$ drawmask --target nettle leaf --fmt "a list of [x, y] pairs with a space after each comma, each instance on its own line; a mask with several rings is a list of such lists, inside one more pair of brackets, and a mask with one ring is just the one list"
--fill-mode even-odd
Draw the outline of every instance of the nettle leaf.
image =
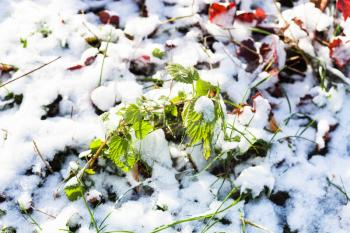
[[177, 94], [179, 95], [175, 97], [170, 100], [171, 103], [175, 105], [179, 104], [185, 101], [187, 96], [185, 95], [187, 94], [181, 91]]
[[67, 197], [70, 201], [74, 201], [78, 199], [82, 196], [84, 192], [84, 188], [78, 181], [76, 177], [72, 177], [66, 184], [64, 188], [64, 191]]
[[166, 67], [167, 72], [171, 75], [174, 80], [178, 82], [184, 82], [182, 83], [192, 84], [193, 82], [194, 81], [199, 79], [199, 74], [197, 70], [191, 67], [186, 68], [179, 64], [171, 64]]
[[146, 136], [153, 131], [153, 126], [147, 121], [138, 121], [133, 124], [133, 128], [135, 132], [135, 135], [137, 139], [142, 139]]
[[84, 172], [89, 175], [94, 175], [96, 172], [92, 169], [85, 169]]
[[206, 96], [212, 92], [216, 92], [217, 87], [213, 86], [210, 82], [208, 82], [200, 79], [196, 81], [196, 96]]
[[123, 117], [125, 121], [129, 124], [133, 124], [142, 120], [143, 117], [142, 114], [141, 110], [138, 105], [134, 104], [130, 104], [126, 109], [126, 110]]
[[203, 140], [203, 153], [206, 160], [209, 159], [209, 158], [211, 154], [212, 149], [211, 140], [208, 139], [210, 138], [207, 138]]
[[203, 118], [202, 114], [198, 114], [194, 109], [194, 102], [190, 102], [186, 104], [182, 113], [183, 122], [186, 129], [186, 133], [190, 139], [190, 145], [192, 146], [199, 142], [203, 142], [203, 151], [205, 159], [209, 158], [211, 154], [211, 144], [212, 138], [214, 133], [215, 121], [211, 122], [206, 122]]
[[110, 113], [108, 112], [104, 112], [104, 113], [100, 115], [100, 119], [104, 122], [108, 121], [110, 118]]
[[90, 147], [90, 150], [94, 152], [98, 150], [102, 143], [102, 140], [100, 139], [96, 139], [92, 140], [89, 147]]
[[109, 151], [108, 158], [112, 160], [115, 164], [117, 167], [121, 168], [124, 172], [128, 172], [134, 165], [136, 161], [136, 156], [132, 143], [131, 137], [132, 136], [128, 135], [123, 137], [121, 136], [113, 136], [110, 140], [109, 147]]
[[165, 107], [165, 111], [166, 115], [170, 115], [176, 117], [178, 116], [178, 110], [175, 104], [171, 103], [173, 104], [168, 105]]

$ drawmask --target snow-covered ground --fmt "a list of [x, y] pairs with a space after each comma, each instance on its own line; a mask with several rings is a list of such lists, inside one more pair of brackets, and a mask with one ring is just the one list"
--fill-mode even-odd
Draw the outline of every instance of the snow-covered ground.
[[[350, 191], [350, 96], [348, 90], [350, 74], [350, 17], [346, 22], [333, 3], [322, 11], [307, 0], [289, 1], [291, 6], [270, 0], [243, 0], [223, 5], [217, 13], [210, 5], [217, 1], [206, 0], [0, 0], [0, 81], [4, 83], [59, 57], [56, 61], [20, 79], [0, 87], [0, 227], [3, 232], [97, 232], [89, 212], [90, 208], [98, 225], [105, 226], [100, 232], [122, 231], [139, 233], [150, 232], [158, 227], [175, 221], [217, 212], [213, 218], [184, 222], [161, 232], [205, 232], [350, 233], [350, 205], [347, 191]], [[216, 151], [245, 151], [244, 156], [222, 166], [226, 154], [207, 169], [215, 155], [207, 161], [203, 158], [201, 146], [186, 147], [178, 142], [168, 141], [162, 129], [153, 132], [140, 142], [142, 158], [152, 169], [150, 176], [137, 179], [130, 173], [121, 172], [107, 160], [100, 157], [96, 174], [89, 176], [85, 198], [69, 202], [63, 191], [66, 177], [85, 164], [84, 154], [94, 138], [105, 138], [105, 134], [115, 128], [120, 119], [114, 113], [120, 107], [134, 102], [141, 96], [157, 101], [161, 96], [176, 96], [180, 90], [191, 94], [192, 86], [188, 84], [168, 82], [169, 76], [165, 71], [166, 64], [178, 64], [196, 67], [202, 79], [219, 86], [227, 107], [225, 115], [227, 122], [246, 135], [235, 132], [240, 141], [226, 141], [221, 133], [217, 132]], [[203, 96], [196, 101], [194, 110], [209, 122], [215, 118], [213, 101]], [[272, 144], [263, 156], [250, 149], [250, 141], [262, 141]], [[145, 79], [150, 77], [164, 81], [161, 89]], [[243, 198], [237, 204], [223, 212], [219, 211], [234, 202], [240, 192]], [[99, 114], [110, 111], [110, 119], [103, 123]], [[15, 65], [19, 70], [7, 72], [3, 64]], [[227, 100], [242, 107], [233, 110]], [[235, 188], [240, 189], [235, 195], [225, 198]], [[155, 48], [163, 54], [154, 55]]]

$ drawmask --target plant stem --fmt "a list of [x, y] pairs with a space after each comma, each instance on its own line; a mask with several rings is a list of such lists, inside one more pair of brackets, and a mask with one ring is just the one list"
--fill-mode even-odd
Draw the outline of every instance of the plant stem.
[[56, 58], [55, 59], [50, 61], [50, 62], [44, 64], [26, 73], [16, 78], [10, 80], [0, 85], [0, 89], [1, 88], [9, 84], [10, 83], [11, 83], [28, 75], [33, 73], [38, 70], [39, 70], [48, 65], [56, 61], [62, 57], [60, 56]]
[[110, 32], [106, 47], [106, 49], [103, 54], [103, 58], [100, 72], [98, 86], [101, 86], [102, 82], [103, 71], [104, 65], [105, 60], [107, 56], [108, 47], [110, 42], [111, 42], [111, 32]]
[[156, 233], [164, 230], [177, 225], [180, 224], [187, 222], [200, 220], [204, 219], [211, 218], [216, 215], [225, 211], [236, 205], [241, 199], [241, 198], [236, 199], [238, 200], [233, 201], [230, 205], [223, 209], [219, 211], [215, 211], [215, 212], [203, 215], [201, 215], [180, 220], [173, 222], [169, 224], [164, 225], [154, 229], [154, 230], [149, 233]]
[[35, 151], [43, 162], [50, 172], [50, 173], [54, 173], [53, 169], [52, 168], [48, 162], [44, 159], [40, 151], [39, 150], [39, 149], [34, 139], [33, 140], [34, 149]]

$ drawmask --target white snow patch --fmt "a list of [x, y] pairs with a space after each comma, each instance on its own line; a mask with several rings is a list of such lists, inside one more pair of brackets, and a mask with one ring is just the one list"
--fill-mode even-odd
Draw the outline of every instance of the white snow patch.
[[215, 116], [214, 109], [214, 104], [212, 100], [205, 96], [201, 96], [201, 97], [197, 99], [194, 106], [194, 110], [199, 114], [202, 114], [203, 118], [206, 122], [210, 122], [214, 120]]
[[264, 189], [265, 187], [269, 189], [270, 190], [272, 190], [274, 186], [275, 180], [270, 170], [270, 169], [265, 166], [261, 165], [253, 167], [250, 167], [242, 171], [242, 172], [236, 180], [235, 183], [236, 185], [241, 187], [241, 192], [251, 191], [253, 196], [254, 197], [258, 196]]

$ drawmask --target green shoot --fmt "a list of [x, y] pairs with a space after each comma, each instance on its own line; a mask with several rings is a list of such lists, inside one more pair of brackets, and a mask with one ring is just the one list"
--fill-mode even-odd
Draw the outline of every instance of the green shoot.
[[26, 38], [20, 38], [20, 43], [21, 43], [23, 48], [27, 48], [28, 44], [28, 42]]

